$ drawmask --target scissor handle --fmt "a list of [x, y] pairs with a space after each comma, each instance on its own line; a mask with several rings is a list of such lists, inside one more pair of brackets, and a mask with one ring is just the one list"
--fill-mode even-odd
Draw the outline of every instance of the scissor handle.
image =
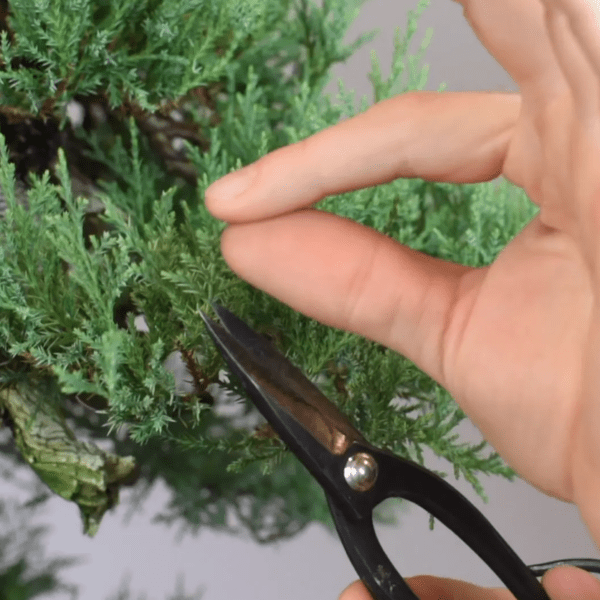
[[349, 520], [336, 502], [326, 493], [327, 498], [337, 531], [347, 554], [359, 577], [366, 586], [375, 600], [419, 600], [391, 562], [380, 544], [375, 532], [371, 517], [355, 520]]
[[[340, 488], [346, 483], [345, 499], [352, 499], [356, 509], [351, 512], [344, 508], [345, 502], [337, 502], [334, 495], [326, 494], [338, 533], [348, 555], [357, 573], [376, 600], [419, 600], [390, 561], [378, 540], [372, 523], [372, 514], [374, 507], [387, 498], [396, 497], [411, 501], [425, 509], [463, 540], [496, 574], [518, 600], [549, 600], [544, 588], [529, 569], [479, 510], [468, 500], [443, 479], [418, 464], [367, 445], [353, 444], [340, 460]], [[377, 464], [378, 474], [371, 488], [364, 491], [351, 490], [345, 480], [343, 471], [348, 459], [359, 453], [369, 454]]]

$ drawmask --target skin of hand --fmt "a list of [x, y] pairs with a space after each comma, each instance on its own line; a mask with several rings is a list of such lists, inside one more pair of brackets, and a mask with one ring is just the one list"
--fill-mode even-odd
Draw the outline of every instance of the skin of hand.
[[[514, 600], [514, 596], [507, 590], [502, 588], [486, 588], [458, 580], [428, 576], [418, 576], [405, 579], [406, 583], [421, 600]], [[598, 600], [600, 596], [600, 582], [592, 575], [582, 570], [570, 567], [558, 567], [548, 572], [544, 577], [542, 582], [546, 591], [552, 600]], [[338, 600], [372, 600], [372, 597], [361, 582], [355, 582], [342, 593]]]
[[[222, 253], [236, 274], [301, 312], [325, 324], [364, 335], [405, 355], [447, 389], [492, 445], [522, 477], [547, 494], [576, 504], [596, 543], [600, 543], [600, 3], [587, 0], [461, 0], [463, 12], [481, 42], [519, 86], [519, 94], [476, 92], [410, 92], [382, 101], [362, 113], [292, 145], [277, 150], [214, 183], [206, 190], [206, 206], [214, 216], [231, 224], [222, 235]], [[500, 175], [522, 188], [540, 212], [507, 246], [491, 266], [473, 269], [420, 254], [373, 230], [343, 218], [309, 208], [323, 197], [388, 182], [400, 177], [459, 183], [486, 182]], [[496, 592], [487, 592], [481, 598], [499, 598]]]

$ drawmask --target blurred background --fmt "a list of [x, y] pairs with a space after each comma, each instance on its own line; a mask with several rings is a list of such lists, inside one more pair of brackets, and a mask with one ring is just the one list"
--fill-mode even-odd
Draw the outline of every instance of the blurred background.
[[[319, 525], [310, 526], [293, 539], [262, 547], [250, 540], [203, 530], [199, 536], [177, 539], [177, 530], [150, 523], [152, 518], [168, 500], [168, 490], [157, 484], [142, 510], [128, 516], [128, 489], [123, 489], [121, 506], [106, 516], [95, 539], [84, 538], [76, 506], [55, 497], [35, 521], [52, 527], [43, 543], [47, 556], [78, 556], [78, 564], [65, 570], [63, 579], [78, 586], [81, 600], [118, 600], [120, 586], [128, 587], [134, 600], [164, 600], [178, 588], [189, 593], [203, 589], [202, 600], [281, 600], [334, 599], [356, 576], [336, 535]], [[448, 480], [473, 501], [528, 564], [566, 557], [600, 557], [575, 508], [547, 497], [520, 481], [511, 482], [498, 478], [481, 478], [490, 501], [486, 505], [465, 481], [456, 482], [451, 476]], [[463, 17], [461, 6], [448, 0], [434, 2], [423, 14], [408, 55], [416, 53], [427, 28], [435, 30], [423, 62], [430, 66], [427, 90], [437, 90], [443, 82], [450, 91], [482, 90], [517, 91], [513, 81], [480, 44]], [[428, 514], [416, 507], [405, 505], [399, 511], [396, 526], [378, 526], [381, 543], [404, 576], [426, 573], [463, 579], [484, 585], [500, 585], [496, 577], [465, 545], [438, 523], [430, 532]], [[346, 64], [337, 66], [327, 91], [336, 98], [338, 77], [343, 79], [348, 90], [356, 90], [356, 106], [363, 95], [372, 103], [372, 88], [367, 76], [371, 69], [371, 51], [376, 51], [384, 78], [389, 74], [396, 27], [406, 28], [407, 11], [415, 8], [417, 0], [371, 0], [364, 5], [346, 40], [350, 42], [364, 32], [378, 28], [378, 36], [358, 51]], [[6, 482], [0, 482], [0, 497], [17, 497], [20, 490]], [[466, 440], [479, 440], [479, 433], [467, 422], [461, 431]], [[433, 469], [451, 470], [434, 457], [428, 455], [426, 465]]]

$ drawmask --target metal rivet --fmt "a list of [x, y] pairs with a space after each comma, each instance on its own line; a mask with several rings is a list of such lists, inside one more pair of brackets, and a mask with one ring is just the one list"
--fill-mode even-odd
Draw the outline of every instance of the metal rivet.
[[373, 487], [378, 475], [378, 466], [376, 461], [370, 454], [363, 452], [359, 452], [349, 457], [344, 468], [344, 477], [349, 486], [356, 491], [367, 491]]

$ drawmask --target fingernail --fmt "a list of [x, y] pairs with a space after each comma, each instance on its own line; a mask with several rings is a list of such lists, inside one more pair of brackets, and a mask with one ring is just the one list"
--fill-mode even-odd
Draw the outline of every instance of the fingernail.
[[218, 201], [226, 202], [233, 199], [247, 190], [251, 185], [256, 174], [254, 170], [249, 165], [227, 175], [216, 181], [207, 188], [206, 193], [211, 195]]

